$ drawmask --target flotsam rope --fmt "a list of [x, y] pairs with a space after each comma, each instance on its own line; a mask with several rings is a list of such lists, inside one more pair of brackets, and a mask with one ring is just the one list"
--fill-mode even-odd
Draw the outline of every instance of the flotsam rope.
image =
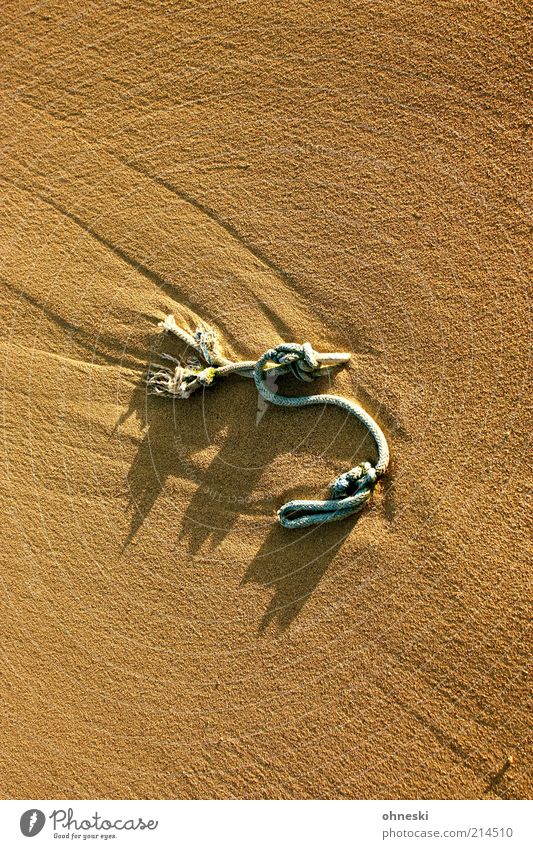
[[319, 404], [335, 405], [354, 416], [368, 429], [376, 444], [378, 455], [376, 464], [366, 461], [338, 476], [331, 485], [330, 498], [323, 500], [292, 500], [278, 510], [278, 520], [285, 528], [300, 528], [338, 520], [359, 512], [370, 498], [377, 481], [387, 470], [390, 455], [386, 438], [379, 426], [364, 409], [353, 401], [333, 394], [322, 394], [291, 397], [281, 395], [267, 385], [266, 378], [291, 373], [301, 380], [310, 382], [332, 368], [346, 363], [351, 358], [349, 353], [318, 353], [308, 344], [283, 343], [267, 351], [256, 361], [233, 362], [222, 355], [215, 332], [209, 328], [198, 327], [193, 335], [178, 327], [173, 315], [169, 315], [159, 326], [178, 337], [195, 351], [205, 365], [198, 360], [184, 364], [169, 355], [161, 355], [174, 363], [174, 368], [151, 367], [145, 379], [150, 393], [178, 399], [186, 399], [200, 387], [208, 387], [221, 377], [236, 373], [254, 379], [258, 392], [266, 401], [279, 406], [295, 408]]

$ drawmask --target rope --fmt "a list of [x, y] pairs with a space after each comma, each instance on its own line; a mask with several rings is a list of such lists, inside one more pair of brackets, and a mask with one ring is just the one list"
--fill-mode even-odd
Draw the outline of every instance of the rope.
[[322, 394], [293, 397], [281, 395], [267, 386], [267, 380], [289, 373], [306, 382], [310, 382], [336, 366], [346, 363], [351, 355], [346, 353], [318, 353], [308, 344], [283, 343], [265, 352], [257, 361], [233, 362], [222, 356], [215, 333], [211, 328], [198, 328], [193, 335], [178, 327], [173, 316], [169, 315], [159, 326], [176, 336], [199, 355], [184, 364], [166, 354], [160, 355], [174, 364], [174, 368], [151, 367], [146, 378], [148, 389], [152, 394], [173, 398], [186, 399], [200, 387], [210, 387], [216, 379], [232, 374], [254, 379], [258, 392], [266, 401], [279, 406], [295, 408], [318, 404], [335, 405], [357, 418], [368, 430], [376, 444], [378, 456], [375, 463], [363, 462], [337, 477], [330, 486], [330, 498], [323, 500], [292, 500], [278, 510], [278, 520], [285, 528], [301, 528], [338, 520], [359, 512], [370, 498], [378, 480], [385, 472], [389, 463], [389, 451], [386, 439], [381, 429], [369, 414], [355, 402], [338, 395]]

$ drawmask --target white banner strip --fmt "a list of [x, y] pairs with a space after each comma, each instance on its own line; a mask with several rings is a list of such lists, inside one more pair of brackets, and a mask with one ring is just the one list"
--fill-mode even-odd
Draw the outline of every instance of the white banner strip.
[[235, 849], [353, 849], [378, 847], [481, 847], [486, 846], [513, 849], [532, 849], [532, 802], [522, 801], [170, 801], [101, 800], [63, 801], [0, 801], [1, 845], [7, 847], [89, 846], [146, 847], [192, 847], [198, 849], [230, 846]]

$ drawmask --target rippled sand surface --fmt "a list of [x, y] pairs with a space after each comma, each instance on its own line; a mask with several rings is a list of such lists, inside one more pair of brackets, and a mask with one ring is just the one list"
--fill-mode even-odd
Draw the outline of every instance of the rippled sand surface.
[[[531, 586], [526, 569], [528, 456], [527, 152], [525, 10], [521, 3], [312, 3], [154, 3], [4, 3], [2, 10], [1, 186], [2, 411], [1, 702], [0, 793], [7, 798], [341, 797], [527, 797], [527, 609]], [[180, 350], [156, 325], [170, 311], [192, 329], [198, 320], [216, 327], [228, 356], [251, 359], [281, 341], [309, 341], [319, 350], [351, 350], [351, 366], [319, 386], [358, 398], [386, 430], [393, 457], [390, 473], [361, 517], [307, 532], [286, 532], [275, 523], [275, 510], [291, 497], [321, 497], [335, 475], [373, 454], [365, 432], [335, 409], [264, 410], [250, 381], [236, 378], [180, 404], [146, 396], [141, 378], [150, 360]]]

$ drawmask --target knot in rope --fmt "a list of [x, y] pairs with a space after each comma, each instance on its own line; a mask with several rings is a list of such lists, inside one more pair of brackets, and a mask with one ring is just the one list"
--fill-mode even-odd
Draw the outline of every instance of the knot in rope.
[[317, 377], [320, 369], [318, 357], [319, 355], [315, 352], [310, 343], [307, 342], [302, 345], [296, 345], [282, 344], [272, 349], [264, 355], [273, 363], [286, 368], [287, 372], [291, 373], [298, 379], [306, 382], [310, 382]]
[[259, 393], [265, 400], [278, 406], [297, 407], [320, 404], [337, 406], [354, 416], [369, 430], [377, 447], [378, 455], [375, 464], [365, 461], [337, 477], [330, 486], [330, 498], [322, 500], [292, 500], [278, 510], [278, 520], [285, 528], [301, 528], [338, 520], [359, 512], [370, 498], [377, 482], [387, 469], [389, 461], [389, 450], [385, 436], [373, 418], [361, 407], [353, 401], [333, 394], [322, 394], [291, 397], [279, 394], [268, 377], [291, 373], [300, 380], [310, 382], [332, 368], [346, 363], [351, 355], [344, 353], [317, 353], [308, 342], [303, 344], [283, 343], [267, 351], [256, 361], [231, 362], [221, 354], [215, 332], [210, 328], [198, 327], [193, 335], [177, 326], [174, 318], [171, 314], [159, 325], [165, 330], [174, 334], [193, 349], [204, 361], [205, 367], [195, 358], [184, 365], [169, 355], [160, 355], [176, 364], [174, 370], [159, 366], [149, 370], [146, 379], [148, 390], [154, 394], [173, 398], [186, 399], [198, 388], [211, 386], [216, 378], [234, 373], [253, 379]]
[[375, 468], [368, 462], [363, 462], [347, 472], [342, 474], [330, 485], [330, 498], [323, 500], [294, 500], [287, 503], [278, 510], [278, 519], [285, 528], [301, 528], [338, 520], [359, 512], [370, 498], [378, 478]]
[[330, 493], [332, 499], [339, 499], [358, 494], [368, 487], [373, 487], [377, 481], [377, 473], [373, 466], [368, 462], [364, 462], [350, 470], [338, 476], [331, 485]]

